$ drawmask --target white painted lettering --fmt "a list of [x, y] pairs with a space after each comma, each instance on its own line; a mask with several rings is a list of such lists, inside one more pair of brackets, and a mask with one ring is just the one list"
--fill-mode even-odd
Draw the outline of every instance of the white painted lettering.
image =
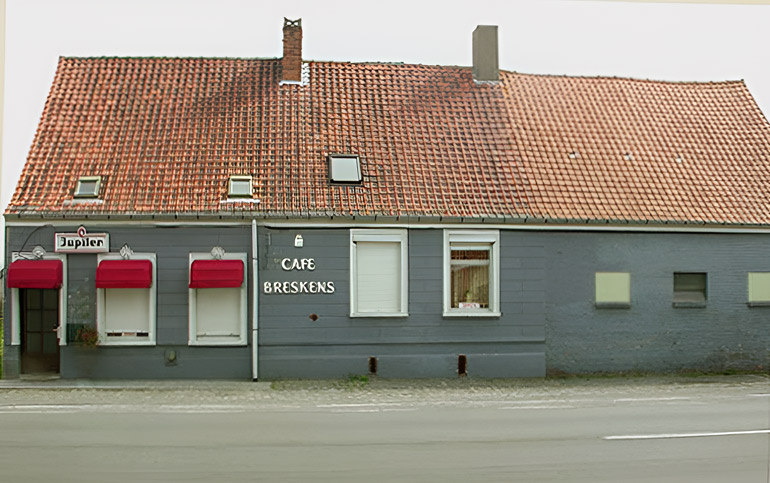
[[298, 293], [299, 291], [298, 281], [292, 281], [290, 285], [291, 285], [291, 293], [294, 294]]
[[272, 284], [269, 282], [265, 282], [263, 285], [263, 292], [266, 294], [268, 294], [272, 293]]
[[327, 284], [327, 286], [328, 292], [326, 293], [333, 294], [335, 291], [334, 281], [329, 281]]
[[273, 285], [273, 289], [274, 293], [283, 293], [282, 290], [282, 286], [281, 282], [274, 282]]
[[281, 260], [281, 268], [285, 271], [313, 271], [316, 267], [314, 259], [297, 259], [285, 258]]

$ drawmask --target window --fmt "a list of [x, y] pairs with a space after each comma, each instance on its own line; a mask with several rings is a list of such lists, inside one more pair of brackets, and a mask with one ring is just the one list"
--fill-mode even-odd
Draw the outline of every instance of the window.
[[674, 282], [673, 305], [676, 307], [705, 307], [707, 298], [707, 273], [674, 273]]
[[408, 239], [406, 230], [351, 230], [351, 307], [350, 312], [352, 317], [395, 317], [408, 315], [407, 285], [408, 275], [407, 251]]
[[630, 308], [630, 273], [622, 272], [595, 272], [595, 304], [597, 308]]
[[356, 184], [360, 184], [362, 179], [359, 156], [353, 155], [333, 154], [329, 156], [329, 173], [330, 181], [334, 183]]
[[749, 305], [760, 306], [770, 306], [770, 272], [748, 272], [748, 301]]
[[133, 253], [129, 260], [124, 260], [119, 253], [98, 254], [98, 262], [96, 278], [97, 298], [97, 326], [101, 345], [156, 345], [156, 255], [149, 253]]
[[91, 177], [80, 177], [77, 183], [74, 195], [77, 198], [94, 198], [98, 196], [101, 182], [101, 176], [93, 176]]
[[245, 277], [247, 257], [247, 253], [223, 253], [220, 259], [215, 259], [211, 253], [191, 253], [189, 257], [189, 345], [247, 345], [247, 285]]
[[444, 316], [499, 316], [499, 231], [444, 231]]
[[252, 197], [252, 176], [231, 176], [229, 179], [228, 196], [231, 197]]

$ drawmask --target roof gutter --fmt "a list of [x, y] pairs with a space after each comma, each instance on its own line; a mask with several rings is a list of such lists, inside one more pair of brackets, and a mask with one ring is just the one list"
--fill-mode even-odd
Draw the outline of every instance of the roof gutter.
[[141, 216], [79, 217], [59, 217], [55, 219], [41, 216], [34, 217], [6, 215], [6, 226], [38, 226], [42, 223], [52, 226], [70, 227], [77, 224], [89, 223], [95, 225], [134, 225], [166, 227], [211, 225], [216, 226], [242, 226], [250, 224], [278, 228], [354, 228], [363, 227], [429, 229], [439, 229], [463, 227], [469, 229], [491, 229], [533, 231], [615, 232], [731, 233], [770, 234], [770, 225], [764, 224], [713, 223], [697, 222], [655, 222], [623, 220], [606, 221], [541, 219], [537, 218], [478, 218], [419, 216], [370, 216], [366, 217], [352, 216], [299, 217], [283, 216], [222, 217], [200, 216], [171, 216], [155, 215], [151, 217]]

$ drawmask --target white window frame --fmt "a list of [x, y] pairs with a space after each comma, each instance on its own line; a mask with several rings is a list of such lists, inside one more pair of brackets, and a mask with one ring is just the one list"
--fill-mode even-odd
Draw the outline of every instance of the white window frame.
[[[244, 265], [244, 275], [243, 282], [240, 288], [240, 318], [239, 325], [240, 333], [237, 338], [230, 336], [210, 336], [198, 338], [197, 309], [197, 295], [199, 290], [208, 290], [206, 289], [188, 288], [188, 321], [189, 319], [188, 345], [193, 346], [243, 346], [247, 345], [247, 301], [247, 272], [247, 253], [226, 253], [222, 257], [223, 260], [241, 260]], [[188, 279], [192, 266], [193, 261], [198, 260], [211, 260], [215, 259], [210, 252], [193, 252], [189, 254]]]
[[[96, 198], [98, 197], [101, 184], [101, 176], [83, 176], [78, 179], [75, 191], [73, 195], [74, 198]], [[89, 183], [91, 182], [95, 182], [94, 191], [82, 192], [83, 183]]]
[[[500, 286], [499, 277], [500, 271], [499, 267], [500, 259], [500, 230], [444, 230], [443, 243], [443, 317], [500, 317]], [[489, 307], [476, 309], [468, 308], [451, 308], [451, 245], [463, 243], [484, 244], [490, 244], [489, 285]]]
[[[351, 229], [350, 234], [350, 317], [408, 317], [408, 231], [404, 229]], [[401, 259], [400, 274], [400, 310], [396, 312], [361, 312], [357, 306], [357, 288], [358, 284], [357, 269], [357, 242], [373, 242], [400, 243], [400, 255]]]
[[[235, 176], [230, 176], [228, 183], [228, 198], [253, 198], [253, 187], [252, 176], [246, 175], [237, 175]], [[248, 190], [248, 194], [238, 193], [234, 193], [234, 185], [240, 182], [248, 182], [249, 189]]]
[[[67, 254], [62, 254], [47, 253], [41, 258], [44, 260], [50, 260], [55, 259], [61, 261], [63, 270], [62, 285], [59, 289], [59, 326], [57, 330], [57, 334], [59, 339], [59, 346], [67, 346], [67, 333], [66, 329], [67, 317], [67, 281], [68, 277], [67, 266]], [[21, 345], [21, 326], [20, 297], [19, 288], [11, 288], [11, 345], [17, 346]], [[34, 255], [30, 252], [12, 252], [12, 262], [21, 259], [33, 259]]]
[[[330, 154], [328, 160], [329, 179], [332, 184], [347, 184], [360, 185], [363, 180], [360, 157], [358, 155], [348, 154]], [[352, 166], [346, 167], [341, 170], [342, 166], [335, 166], [335, 164], [340, 164], [346, 162], [348, 159], [355, 163], [355, 172], [353, 176], [346, 176], [349, 170]], [[345, 175], [340, 172], [338, 171], [345, 171]], [[339, 175], [335, 178], [335, 172]]]
[[[152, 282], [150, 288], [146, 289], [149, 293], [148, 326], [148, 336], [144, 338], [125, 336], [127, 337], [111, 337], [107, 335], [107, 331], [105, 325], [105, 310], [106, 294], [105, 290], [120, 290], [119, 288], [109, 289], [97, 288], [97, 328], [99, 335], [99, 345], [108, 346], [156, 346], [157, 302], [157, 274], [156, 253], [133, 253], [130, 260], [150, 260], [152, 264]], [[112, 252], [97, 255], [97, 268], [99, 263], [104, 260], [122, 260], [123, 258], [120, 253]]]

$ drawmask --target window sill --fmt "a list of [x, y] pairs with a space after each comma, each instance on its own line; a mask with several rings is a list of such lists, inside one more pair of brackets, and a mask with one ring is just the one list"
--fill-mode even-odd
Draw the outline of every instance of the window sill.
[[358, 312], [352, 313], [350, 315], [351, 318], [405, 318], [410, 315], [407, 313], [363, 313]]
[[247, 341], [240, 338], [236, 339], [230, 338], [220, 338], [211, 337], [197, 340], [188, 341], [188, 346], [222, 346], [233, 347], [238, 346], [242, 347], [247, 345]]
[[112, 340], [100, 340], [97, 346], [155, 346], [157, 342], [153, 341], [141, 341], [133, 340], [129, 341], [125, 340], [120, 341]]
[[598, 302], [594, 304], [596, 309], [631, 309], [631, 303], [620, 302]]
[[451, 312], [444, 312], [443, 315], [444, 318], [467, 318], [471, 317], [486, 318], [499, 318], [502, 314], [499, 312], [475, 312], [453, 311]]
[[703, 308], [707, 307], [707, 303], [705, 302], [676, 302], [676, 301], [671, 304], [675, 308]]
[[753, 302], [747, 302], [748, 307], [770, 307], [770, 301], [757, 301]]

